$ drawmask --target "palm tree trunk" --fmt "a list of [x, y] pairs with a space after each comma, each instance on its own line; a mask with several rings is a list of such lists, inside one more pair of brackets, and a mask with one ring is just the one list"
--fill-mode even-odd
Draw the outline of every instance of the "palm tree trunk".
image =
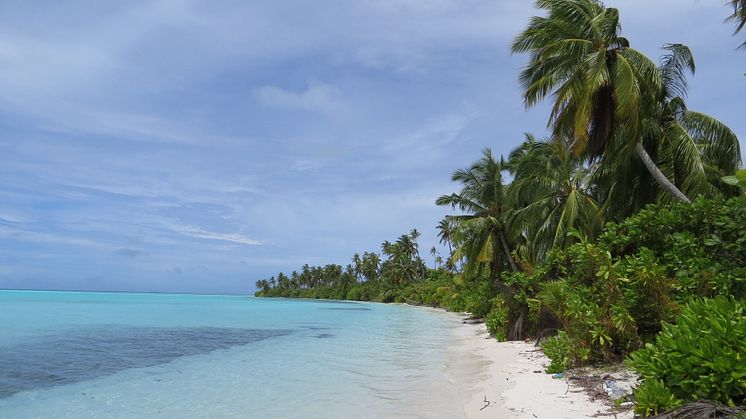
[[638, 142], [635, 147], [636, 152], [650, 173], [660, 186], [678, 200], [683, 202], [690, 203], [690, 199], [669, 180], [665, 176], [656, 165], [645, 149], [643, 145]]
[[453, 260], [454, 255], [450, 239], [449, 238], [446, 242], [448, 246], [449, 254], [448, 260], [449, 262], [450, 263], [446, 264], [446, 268], [451, 272], [456, 272], [457, 268], [456, 264]]
[[501, 246], [510, 265], [513, 272], [518, 272], [518, 268], [514, 261], [504, 234], [504, 231], [500, 230], [498, 234]]

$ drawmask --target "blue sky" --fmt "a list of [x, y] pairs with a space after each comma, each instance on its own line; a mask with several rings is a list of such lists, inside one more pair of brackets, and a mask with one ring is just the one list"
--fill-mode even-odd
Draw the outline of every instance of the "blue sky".
[[[4, 1], [0, 7], [0, 288], [123, 290], [205, 292], [250, 292], [255, 280], [306, 264], [347, 263], [354, 251], [377, 250], [380, 243], [415, 228], [422, 232], [421, 245], [426, 250], [436, 243], [434, 224], [448, 211], [433, 204], [437, 196], [458, 190], [449, 180], [451, 172], [477, 159], [483, 146], [505, 155], [522, 140], [522, 132], [545, 133], [547, 106], [524, 110], [516, 76], [526, 57], [509, 55], [509, 43], [536, 11], [526, 0], [236, 1]], [[746, 86], [746, 51], [736, 49], [746, 35], [731, 36], [733, 27], [722, 22], [729, 12], [720, 0], [609, 0], [605, 4], [620, 8], [623, 31], [635, 47], [656, 58], [663, 43], [683, 42], [692, 48], [699, 66], [691, 81], [689, 107], [721, 118], [743, 139], [746, 134], [743, 94]]]

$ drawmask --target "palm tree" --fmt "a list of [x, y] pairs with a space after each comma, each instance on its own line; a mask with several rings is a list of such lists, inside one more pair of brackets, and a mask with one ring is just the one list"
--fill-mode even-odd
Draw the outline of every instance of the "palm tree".
[[[612, 139], [616, 136], [631, 145], [647, 169], [662, 188], [679, 200], [689, 202], [688, 198], [661, 172], [640, 141], [640, 109], [643, 91], [660, 91], [661, 80], [655, 64], [642, 53], [630, 47], [628, 40], [620, 35], [619, 12], [614, 8], [607, 8], [597, 0], [537, 0], [536, 7], [547, 11], [549, 15], [533, 17], [528, 26], [515, 40], [512, 47], [513, 53], [530, 53], [530, 59], [520, 76], [526, 106], [531, 107], [550, 94], [555, 98], [549, 121], [556, 137], [572, 139], [573, 154], [593, 159], [608, 154]], [[630, 147], [623, 147], [626, 152]]]
[[380, 258], [378, 254], [373, 252], [364, 252], [362, 259], [362, 270], [364, 278], [368, 281], [372, 281], [377, 280], [379, 276], [380, 262]]
[[531, 135], [527, 133], [525, 142], [510, 155], [508, 166], [515, 179], [508, 188], [514, 208], [511, 219], [513, 229], [522, 232], [527, 242], [526, 248], [528, 259], [534, 262], [541, 261], [548, 250], [556, 247], [564, 247], [572, 238], [567, 234], [574, 229], [588, 236], [592, 236], [601, 226], [600, 208], [591, 195], [590, 170], [578, 162], [571, 154], [568, 143], [557, 139], [538, 141]]
[[387, 240], [385, 240], [381, 245], [381, 249], [384, 254], [390, 256], [394, 254], [393, 244]]
[[695, 65], [693, 55], [687, 46], [679, 44], [668, 44], [663, 47], [666, 52], [662, 58], [659, 70], [662, 82], [660, 90], [652, 101], [654, 106], [652, 111], [648, 111], [642, 121], [643, 137], [646, 147], [657, 148], [665, 158], [661, 161], [667, 170], [666, 176], [674, 180], [678, 187], [689, 196], [704, 195], [711, 195], [721, 183], [719, 178], [739, 168], [741, 159], [739, 142], [735, 134], [725, 124], [710, 116], [687, 109], [685, 102], [688, 87], [686, 77], [687, 69], [694, 75]]
[[277, 280], [278, 287], [282, 289], [290, 288], [290, 284], [289, 279], [284, 273], [280, 272], [278, 275]]
[[451, 244], [453, 231], [453, 227], [451, 222], [447, 218], [443, 218], [445, 219], [440, 220], [436, 227], [438, 231], [438, 236], [440, 244], [447, 244], [449, 251], [449, 253], [453, 253]]
[[419, 245], [416, 240], [421, 234], [415, 228], [408, 234], [404, 234], [397, 239], [393, 246], [393, 250], [391, 253], [391, 259], [397, 268], [396, 270], [401, 278], [402, 282], [414, 281], [425, 277], [426, 273], [426, 267], [419, 253]]
[[419, 246], [417, 240], [421, 235], [421, 233], [415, 228], [410, 231], [410, 232], [408, 236], [409, 237], [409, 241], [414, 251], [412, 255], [413, 256], [417, 255], [415, 256], [420, 259]]
[[256, 285], [257, 290], [259, 290], [264, 294], [265, 294], [269, 291], [271, 287], [269, 282], [265, 279], [262, 279], [255, 282], [255, 287]]
[[395, 285], [399, 286], [406, 284], [409, 278], [409, 273], [407, 262], [409, 253], [412, 249], [409, 246], [409, 235], [402, 235], [397, 241], [393, 243], [386, 241], [382, 244], [382, 251], [388, 257], [381, 266], [382, 276]]
[[[676, 187], [690, 197], [701, 195], [708, 196], [718, 193], [733, 194], [733, 190], [728, 188], [720, 181], [721, 177], [736, 170], [741, 162], [739, 141], [735, 134], [724, 124], [711, 116], [687, 109], [685, 102], [688, 87], [685, 73], [695, 71], [695, 63], [689, 47], [679, 44], [664, 45], [665, 52], [658, 70], [661, 80], [661, 88], [657, 91], [650, 91], [644, 105], [640, 133], [642, 140], [638, 145], [652, 151], [650, 157], [666, 178], [670, 179]], [[601, 187], [599, 193], [606, 196], [606, 202], [613, 202], [611, 217], [618, 218], [627, 216], [653, 200], [664, 201], [670, 199], [670, 195], [657, 190], [643, 170], [629, 170], [641, 166], [632, 154], [616, 151], [609, 154], [623, 157], [598, 166], [598, 173], [594, 176]], [[611, 147], [625, 147], [624, 142], [618, 142]]]
[[454, 222], [447, 217], [441, 220], [440, 220], [436, 227], [438, 232], [439, 243], [447, 245], [448, 249], [448, 256], [446, 266], [450, 271], [454, 271], [456, 266], [453, 260], [454, 254], [452, 246], [453, 240], [453, 236], [455, 229]]
[[348, 291], [358, 282], [354, 271], [354, 267], [349, 263], [341, 274], [334, 285], [334, 286], [342, 293], [338, 294], [338, 298], [346, 298]]
[[430, 254], [433, 258], [434, 262], [434, 269], [438, 269], [439, 267], [439, 261], [438, 261], [440, 258], [438, 254], [437, 248], [434, 245], [430, 250]]
[[362, 260], [357, 252], [353, 255], [352, 261], [353, 271], [354, 276], [356, 277], [358, 281], [361, 281], [363, 277], [363, 273]]
[[465, 272], [473, 275], [484, 263], [489, 266], [493, 280], [498, 284], [500, 272], [507, 267], [515, 271], [519, 270], [513, 259], [507, 239], [506, 213], [508, 209], [507, 200], [502, 175], [503, 166], [494, 159], [490, 149], [484, 149], [482, 158], [467, 169], [457, 170], [451, 179], [462, 184], [461, 192], [448, 195], [443, 195], [436, 200], [436, 205], [449, 206], [465, 214], [448, 216], [448, 220], [455, 220], [458, 224], [456, 232], [463, 240], [460, 248], [456, 250], [454, 257], [466, 256]]

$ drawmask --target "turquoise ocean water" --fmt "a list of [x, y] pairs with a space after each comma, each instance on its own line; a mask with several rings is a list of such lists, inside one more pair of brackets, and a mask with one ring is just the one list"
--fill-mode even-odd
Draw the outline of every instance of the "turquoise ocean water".
[[448, 367], [460, 355], [453, 351], [460, 322], [455, 316], [416, 307], [362, 303], [252, 298], [240, 296], [30, 291], [0, 291], [0, 418], [246, 417], [250, 418], [419, 417], [460, 417], [464, 414], [456, 396], [465, 389]]

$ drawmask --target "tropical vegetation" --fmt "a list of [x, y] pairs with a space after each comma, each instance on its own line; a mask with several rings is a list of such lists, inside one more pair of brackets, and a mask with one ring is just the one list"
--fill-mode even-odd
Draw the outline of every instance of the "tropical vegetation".
[[685, 401], [712, 400], [731, 406], [744, 405], [746, 401], [746, 361], [740, 357], [746, 352], [746, 306], [742, 300], [720, 296], [713, 299], [698, 299], [690, 302], [677, 318], [675, 324], [665, 323], [654, 343], [648, 343], [645, 348], [632, 354], [629, 363], [643, 378], [643, 384], [636, 390], [638, 394], [654, 392], [647, 387], [663, 386], [670, 395], [652, 398], [644, 405], [638, 404], [637, 412], [645, 414], [662, 412]]
[[[381, 244], [380, 250], [355, 254], [348, 265], [304, 266], [301, 271], [257, 281], [257, 296], [268, 296], [345, 299], [434, 305], [484, 318], [488, 329], [498, 340], [538, 338], [551, 361], [548, 372], [560, 372], [579, 365], [626, 361], [644, 380], [635, 393], [640, 415], [657, 414], [702, 398], [732, 406], [744, 404], [746, 374], [744, 303], [746, 299], [746, 171], [742, 170], [740, 143], [734, 132], [715, 117], [687, 108], [688, 77], [697, 70], [691, 49], [682, 44], [665, 44], [657, 63], [632, 46], [622, 34], [619, 11], [596, 0], [537, 0], [541, 15], [533, 18], [512, 44], [513, 53], [529, 55], [519, 78], [527, 108], [550, 99], [549, 136], [541, 139], [527, 133], [522, 143], [506, 157], [498, 157], [487, 147], [476, 162], [452, 173], [459, 190], [439, 197], [435, 204], [453, 211], [436, 225], [439, 242], [448, 254], [431, 249], [434, 265], [429, 269], [420, 253], [417, 230]], [[733, 0], [734, 19], [739, 31], [746, 23], [746, 2]]]

